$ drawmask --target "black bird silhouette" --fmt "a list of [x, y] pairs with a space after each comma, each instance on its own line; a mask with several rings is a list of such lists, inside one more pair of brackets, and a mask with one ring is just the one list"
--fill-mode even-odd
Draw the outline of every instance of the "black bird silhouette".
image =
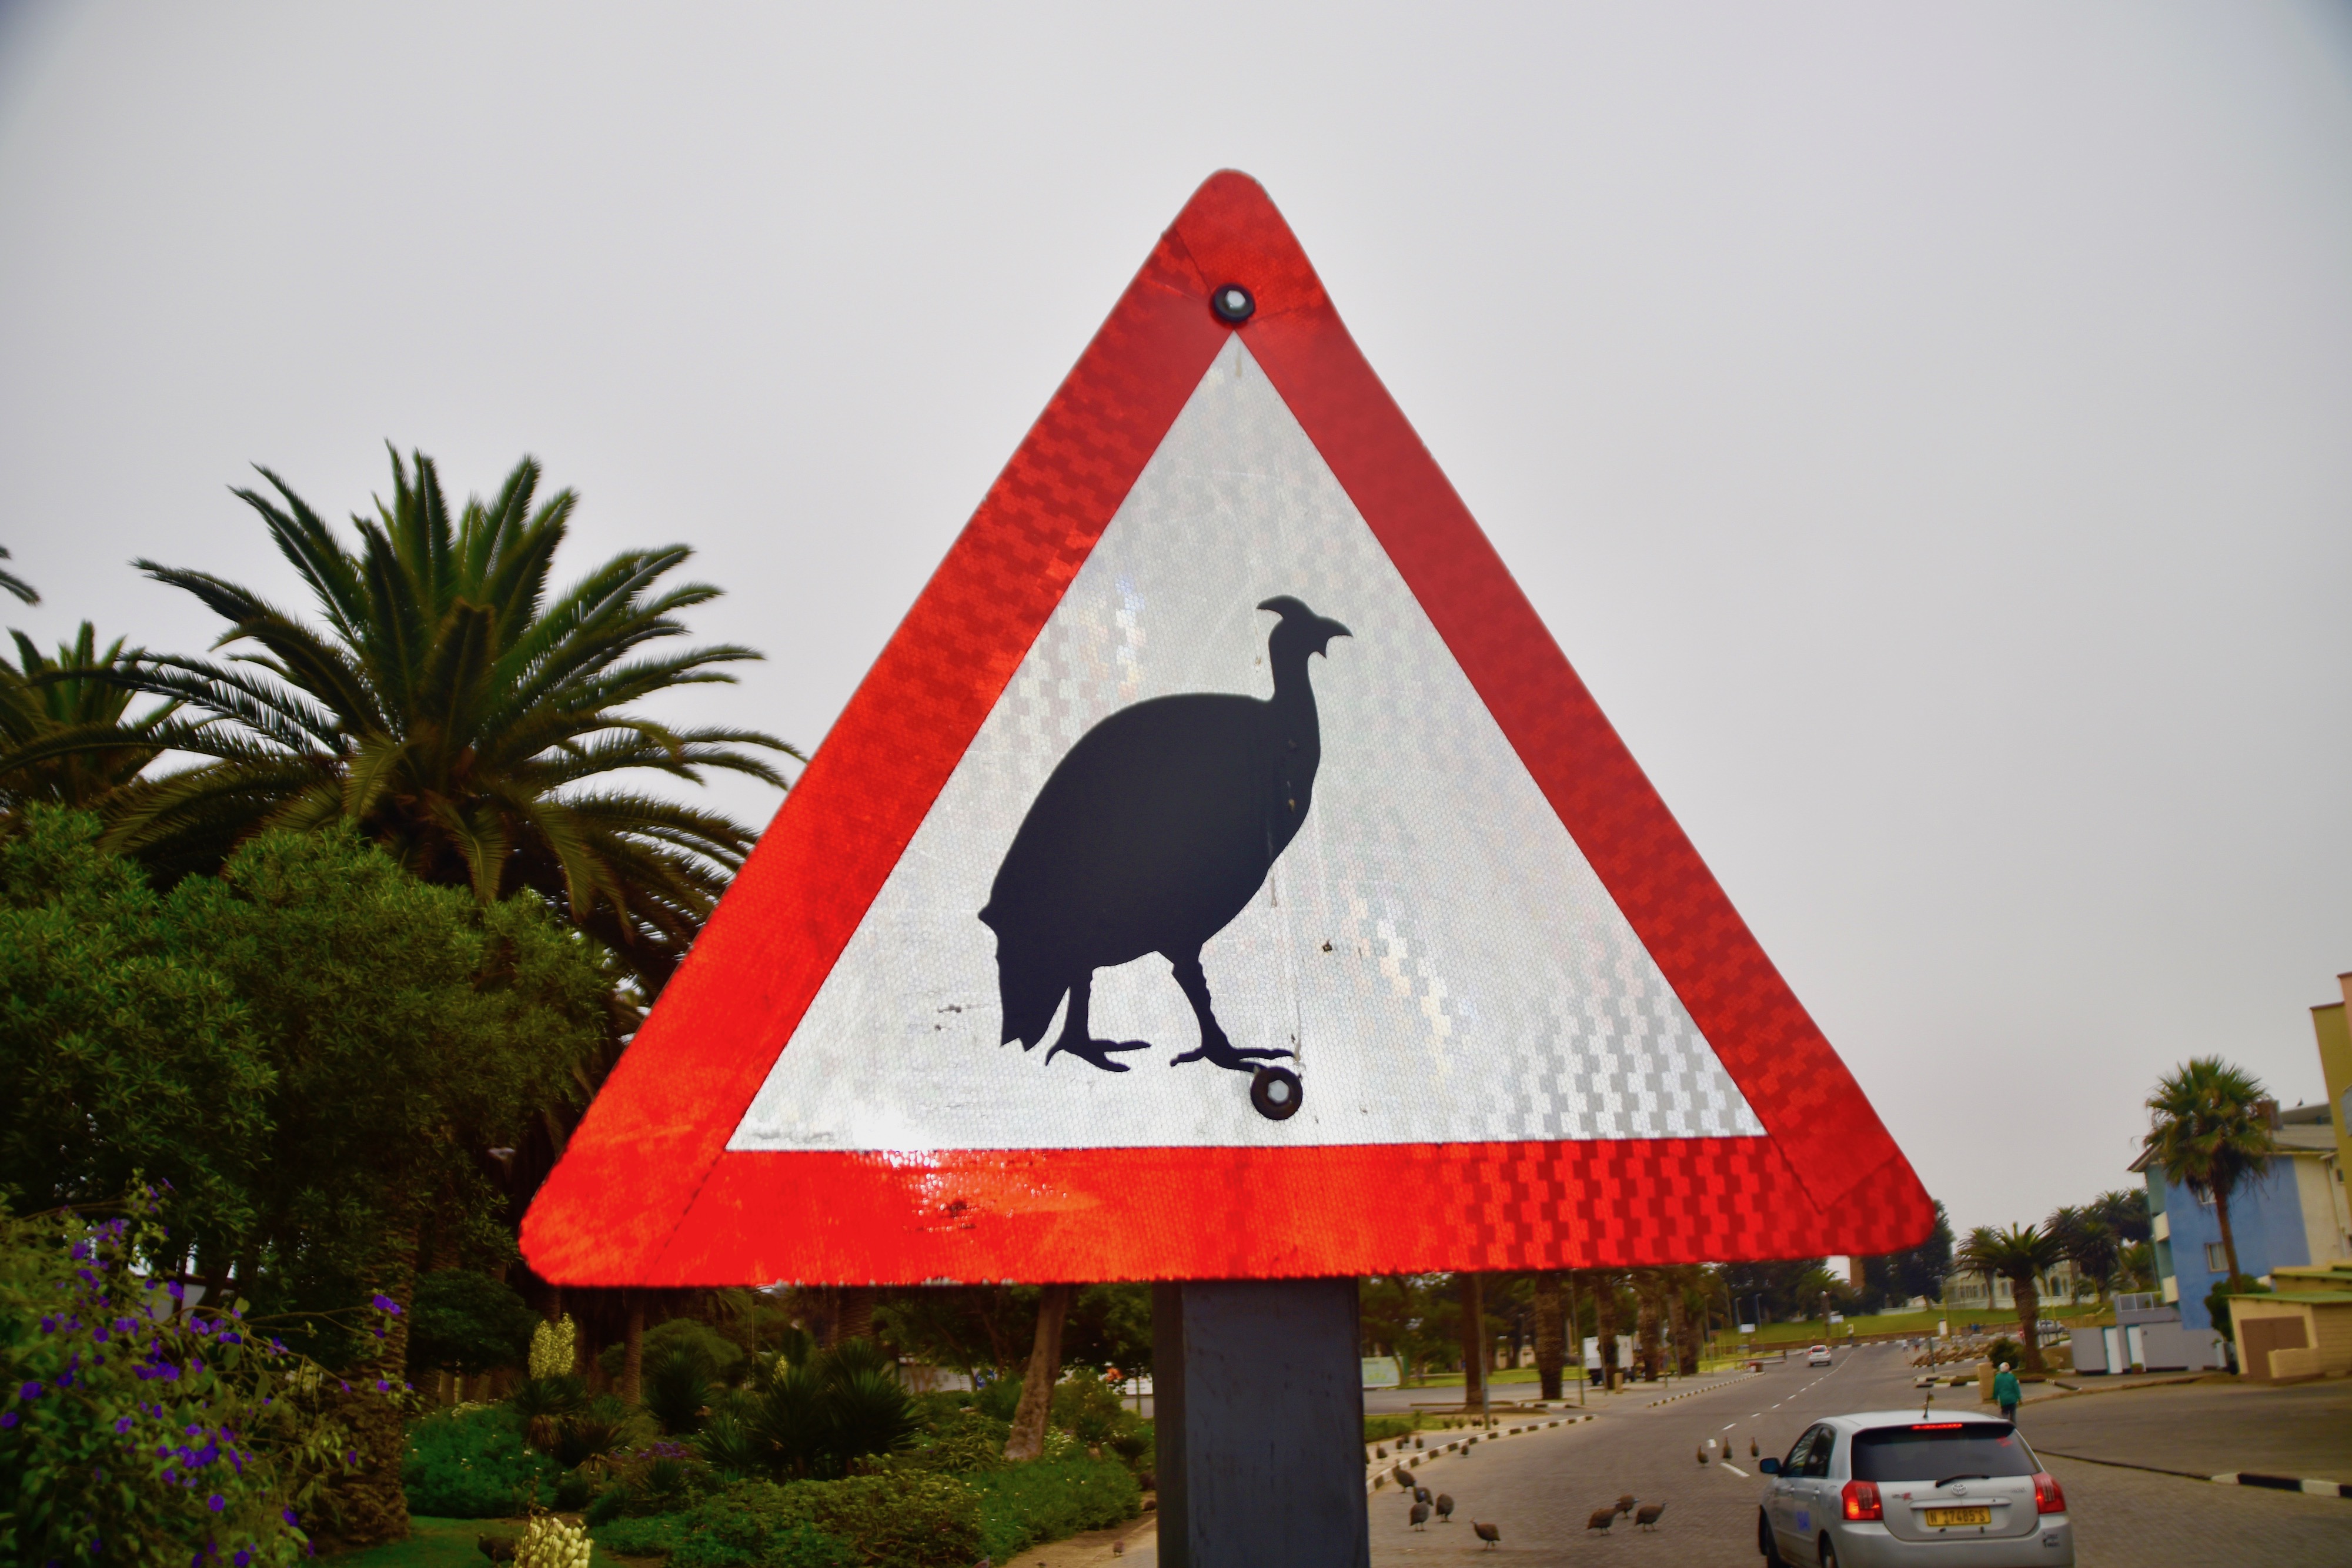
[[1093, 972], [1156, 952], [1166, 957], [1200, 1024], [1201, 1043], [1171, 1064], [1202, 1059], [1242, 1072], [1292, 1051], [1235, 1048], [1213, 1016], [1200, 950], [1248, 904], [1306, 819], [1320, 758], [1319, 727], [1307, 661], [1349, 630], [1287, 595], [1260, 604], [1282, 618], [1267, 640], [1275, 689], [1270, 700], [1223, 694], [1188, 694], [1146, 700], [1110, 715], [1084, 734], [1048, 777], [1008, 850], [980, 918], [996, 932], [1003, 1040], [1034, 1048], [1066, 994], [1070, 1001], [1064, 1029], [1045, 1060], [1066, 1051], [1107, 1071], [1127, 1071], [1112, 1053], [1147, 1049], [1150, 1042], [1098, 1040], [1090, 1032], [1088, 1008]]
[[1645, 1529], [1654, 1528], [1667, 1505], [1664, 1503], [1651, 1503], [1641, 1506], [1635, 1516], [1636, 1526]]
[[1438, 1517], [1441, 1522], [1450, 1523], [1450, 1516], [1454, 1507], [1454, 1502], [1449, 1494], [1440, 1493], [1433, 1501]]

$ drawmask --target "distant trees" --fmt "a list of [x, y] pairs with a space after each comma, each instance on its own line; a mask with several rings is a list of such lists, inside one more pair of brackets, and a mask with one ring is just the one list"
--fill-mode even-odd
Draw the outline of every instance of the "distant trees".
[[1895, 1253], [1862, 1258], [1862, 1300], [1867, 1310], [1887, 1310], [1916, 1298], [1933, 1301], [1941, 1300], [1944, 1281], [1951, 1270], [1955, 1237], [1945, 1206], [1939, 1199], [1934, 1203], [1935, 1222], [1929, 1235], [1916, 1246]]
[[2231, 1282], [2242, 1277], [2230, 1210], [2231, 1197], [2248, 1178], [2260, 1174], [2277, 1149], [2264, 1105], [2268, 1094], [2259, 1079], [2215, 1056], [2192, 1059], [2162, 1079], [2147, 1102], [2152, 1124], [2143, 1144], [2152, 1162], [2200, 1198], [2213, 1201]]

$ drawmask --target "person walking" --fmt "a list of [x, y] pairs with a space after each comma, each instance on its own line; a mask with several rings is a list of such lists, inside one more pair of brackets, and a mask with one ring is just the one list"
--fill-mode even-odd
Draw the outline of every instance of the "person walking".
[[1992, 1387], [1993, 1396], [2000, 1408], [2003, 1418], [2013, 1423], [2021, 1396], [2021, 1384], [2008, 1363], [2001, 1363], [1999, 1367]]

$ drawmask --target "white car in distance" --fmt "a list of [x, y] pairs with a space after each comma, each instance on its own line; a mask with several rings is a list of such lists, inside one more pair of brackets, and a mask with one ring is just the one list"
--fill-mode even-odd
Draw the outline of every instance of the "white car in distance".
[[1765, 1458], [1759, 1467], [1767, 1479], [1758, 1527], [1759, 1550], [1772, 1568], [1799, 1563], [1816, 1568], [2072, 1568], [2076, 1557], [2063, 1493], [2010, 1421], [1973, 1413], [1925, 1413], [1906, 1410], [1837, 1416], [1807, 1427], [1784, 1458]]
[[1826, 1366], [1832, 1364], [1832, 1354], [1829, 1345], [1822, 1343], [1815, 1343], [1810, 1349], [1807, 1355], [1807, 1364], [1814, 1366]]

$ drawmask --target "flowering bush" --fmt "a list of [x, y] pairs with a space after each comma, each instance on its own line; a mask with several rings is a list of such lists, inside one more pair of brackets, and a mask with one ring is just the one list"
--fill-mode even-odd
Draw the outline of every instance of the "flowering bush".
[[533, 1331], [528, 1354], [528, 1375], [533, 1380], [570, 1375], [576, 1371], [578, 1327], [570, 1313], [565, 1313], [555, 1322], [541, 1322]]
[[140, 1190], [128, 1217], [93, 1225], [67, 1212], [24, 1221], [0, 1215], [0, 1561], [23, 1563], [228, 1564], [236, 1568], [291, 1563], [311, 1550], [302, 1520], [327, 1479], [351, 1463], [348, 1435], [328, 1408], [336, 1380], [247, 1323], [241, 1312], [188, 1308], [181, 1284], [140, 1276], [136, 1261], [163, 1252], [155, 1194]]
[[532, 1518], [519, 1543], [515, 1559], [516, 1568], [587, 1568], [591, 1559], [592, 1542], [579, 1526], [568, 1524], [551, 1516], [542, 1515]]

